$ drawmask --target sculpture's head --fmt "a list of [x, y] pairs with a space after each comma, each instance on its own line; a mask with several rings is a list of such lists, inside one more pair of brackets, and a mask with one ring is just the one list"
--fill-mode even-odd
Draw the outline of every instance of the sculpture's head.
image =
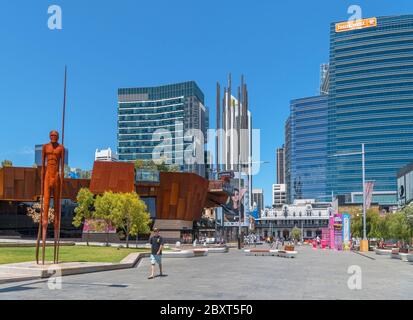
[[59, 134], [56, 130], [52, 130], [54, 131], [51, 131], [49, 135], [50, 137], [50, 141], [53, 143], [57, 143], [59, 139]]

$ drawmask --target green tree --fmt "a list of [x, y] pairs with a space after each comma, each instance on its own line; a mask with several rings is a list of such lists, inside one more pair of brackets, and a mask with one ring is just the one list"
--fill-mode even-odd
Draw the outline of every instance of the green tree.
[[390, 215], [392, 214], [386, 214], [385, 216], [381, 216], [376, 227], [377, 229], [378, 234], [377, 238], [380, 238], [386, 240], [390, 239], [389, 230], [389, 223]]
[[292, 229], [291, 233], [291, 237], [296, 241], [300, 241], [301, 239], [301, 230], [296, 226]]
[[13, 167], [13, 164], [11, 160], [3, 160], [1, 163], [1, 167], [3, 168], [8, 167]]
[[[94, 215], [94, 203], [95, 201], [93, 193], [87, 188], [81, 188], [77, 195], [77, 202], [78, 206], [75, 209], [75, 215], [72, 222], [75, 227], [80, 227], [86, 219], [93, 219]], [[86, 238], [87, 244], [89, 247], [89, 232], [86, 232]]]
[[117, 194], [118, 199], [116, 202], [116, 207], [113, 213], [113, 217], [112, 221], [117, 228], [122, 230], [125, 235], [126, 239], [126, 245], [129, 249], [129, 236], [137, 236], [139, 232], [144, 233], [149, 233], [150, 231], [149, 225], [151, 221], [150, 219], [150, 215], [147, 211], [146, 204], [141, 200], [137, 194], [133, 192], [134, 193], [125, 193]]
[[388, 215], [390, 216], [388, 223], [389, 232], [389, 236], [393, 239], [397, 240], [401, 240], [405, 241], [410, 242], [411, 238], [411, 228], [409, 224], [408, 220], [406, 216], [403, 212], [397, 212], [393, 214]]
[[95, 212], [94, 216], [95, 218], [104, 220], [106, 224], [106, 237], [107, 247], [109, 244], [109, 232], [108, 227], [113, 224], [115, 217], [115, 212], [119, 206], [118, 202], [119, 202], [119, 195], [112, 192], [105, 192], [103, 195], [99, 196], [95, 199]]
[[409, 203], [411, 204], [406, 206], [401, 210], [401, 212], [406, 218], [406, 220], [409, 225], [411, 234], [410, 235], [410, 242], [412, 242], [413, 240], [413, 203]]
[[135, 169], [139, 170], [140, 169], [144, 169], [162, 172], [175, 172], [179, 171], [179, 166], [175, 165], [170, 165], [166, 163], [166, 159], [162, 157], [162, 159], [156, 161], [150, 160], [136, 160], [135, 163]]
[[[377, 210], [373, 209], [369, 209], [366, 213], [366, 232], [367, 238], [382, 238], [381, 231], [380, 221], [381, 218]], [[351, 220], [351, 232], [353, 237], [357, 237], [362, 238], [363, 234], [363, 216], [362, 211], [363, 210], [359, 209], [352, 215]]]

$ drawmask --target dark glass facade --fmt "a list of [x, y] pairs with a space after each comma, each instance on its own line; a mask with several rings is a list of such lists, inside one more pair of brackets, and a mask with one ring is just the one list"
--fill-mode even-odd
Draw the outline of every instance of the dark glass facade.
[[335, 29], [335, 24], [331, 24], [330, 56], [329, 101], [328, 174], [328, 189], [336, 195], [343, 195], [362, 191], [362, 172], [361, 155], [336, 157], [335, 154], [361, 152], [361, 144], [365, 143], [366, 159], [366, 180], [375, 181], [374, 190], [382, 193], [372, 200], [381, 204], [397, 204], [397, 171], [413, 160], [413, 15], [377, 17], [377, 26], [337, 33]]
[[331, 199], [326, 187], [327, 150], [328, 110], [328, 95], [310, 97], [291, 101], [290, 112], [290, 116], [286, 126], [286, 144], [285, 144], [287, 196], [287, 201], [290, 203], [297, 199], [314, 199], [318, 201], [326, 201]]

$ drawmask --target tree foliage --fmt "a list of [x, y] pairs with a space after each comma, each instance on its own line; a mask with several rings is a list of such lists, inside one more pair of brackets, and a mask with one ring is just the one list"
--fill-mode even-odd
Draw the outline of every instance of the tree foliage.
[[291, 238], [292, 236], [293, 240], [300, 241], [301, 239], [301, 230], [296, 226], [292, 229], [291, 234]]
[[8, 167], [12, 167], [13, 165], [12, 161], [10, 160], [3, 160], [1, 163], [1, 167], [3, 168]]
[[158, 161], [150, 160], [136, 160], [135, 163], [135, 169], [139, 170], [140, 169], [144, 169], [162, 172], [175, 172], [179, 171], [179, 167], [176, 165], [171, 165], [167, 164], [165, 159], [162, 159]]
[[126, 237], [127, 245], [129, 247], [129, 236], [133, 236], [139, 233], [150, 233], [149, 225], [151, 221], [145, 204], [136, 193], [121, 193], [105, 192], [102, 196], [98, 196], [95, 201], [95, 213], [94, 218], [103, 219], [107, 224], [122, 230]]
[[[380, 220], [381, 218], [377, 210], [373, 209], [366, 210], [366, 234], [368, 238], [380, 238], [383, 236], [379, 233], [381, 232]], [[363, 235], [363, 214], [361, 208], [359, 210], [353, 213], [351, 219], [351, 232], [353, 237], [361, 238]]]
[[75, 215], [73, 219], [73, 224], [75, 227], [79, 227], [86, 219], [92, 219], [94, 214], [94, 203], [95, 201], [93, 193], [87, 188], [81, 188], [78, 193], [77, 196], [77, 206], [74, 211], [75, 211]]
[[[108, 226], [112, 224], [114, 211], [117, 209], [119, 197], [115, 193], [111, 192], [106, 192], [102, 195], [97, 197], [95, 201], [95, 211], [94, 218], [100, 219], [104, 220], [107, 225]], [[108, 246], [109, 244], [109, 235], [108, 228], [106, 228], [106, 240]]]
[[[412, 237], [413, 225], [413, 207], [408, 206], [395, 213], [388, 213], [384, 215], [380, 215], [376, 210], [368, 210], [366, 216], [366, 230], [368, 238], [375, 238], [387, 240], [401, 240], [410, 242]], [[360, 212], [353, 214], [351, 222], [351, 231], [353, 237], [362, 237], [363, 233], [363, 216], [360, 209]]]
[[411, 238], [411, 228], [407, 219], [406, 215], [402, 212], [396, 212], [398, 213], [391, 214], [389, 219], [388, 226], [389, 234], [390, 238], [397, 240], [401, 240], [409, 242]]
[[115, 210], [113, 211], [112, 220], [113, 225], [122, 230], [126, 237], [126, 246], [129, 247], [129, 236], [135, 236], [139, 233], [149, 233], [150, 231], [149, 225], [151, 221], [150, 219], [150, 215], [147, 211], [146, 205], [139, 197], [136, 193], [123, 193], [121, 194], [117, 194], [118, 199], [116, 201]]

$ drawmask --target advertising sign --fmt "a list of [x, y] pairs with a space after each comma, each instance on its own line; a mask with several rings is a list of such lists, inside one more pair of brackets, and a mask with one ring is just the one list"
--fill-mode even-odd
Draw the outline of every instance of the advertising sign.
[[335, 214], [334, 217], [334, 226], [333, 224], [334, 232], [334, 248], [338, 250], [342, 250], [343, 246], [343, 218], [341, 214]]
[[343, 234], [343, 244], [346, 249], [348, 249], [350, 246], [351, 234], [351, 227], [350, 222], [351, 224], [350, 215], [351, 214], [346, 213], [344, 214], [342, 214]]
[[240, 187], [238, 178], [228, 179], [227, 181], [228, 187], [227, 185], [226, 189], [231, 191], [230, 195], [227, 202], [223, 207], [224, 215], [223, 213], [224, 223], [224, 227], [239, 226], [240, 221], [242, 226], [246, 227], [249, 226], [249, 206], [248, 183], [248, 179], [246, 175], [241, 175], [241, 189]]
[[100, 219], [86, 219], [84, 223], [83, 230], [84, 233], [116, 233], [116, 228], [112, 227], [111, 225], [106, 223], [104, 220]]
[[330, 216], [329, 221], [329, 238], [328, 236], [329, 241], [329, 245], [330, 249], [334, 249], [335, 247], [335, 239], [334, 222], [334, 215], [332, 216]]
[[373, 17], [373, 18], [349, 21], [338, 23], [335, 25], [335, 29], [337, 33], [340, 32], [344, 32], [354, 30], [362, 29], [366, 28], [375, 27], [377, 26], [377, 18]]
[[224, 221], [223, 216], [223, 209], [221, 207], [217, 207], [219, 208], [216, 208], [216, 224], [219, 226], [223, 226]]
[[403, 206], [406, 204], [410, 203], [413, 199], [413, 171], [409, 171], [401, 175], [398, 179], [398, 196], [399, 204]]

